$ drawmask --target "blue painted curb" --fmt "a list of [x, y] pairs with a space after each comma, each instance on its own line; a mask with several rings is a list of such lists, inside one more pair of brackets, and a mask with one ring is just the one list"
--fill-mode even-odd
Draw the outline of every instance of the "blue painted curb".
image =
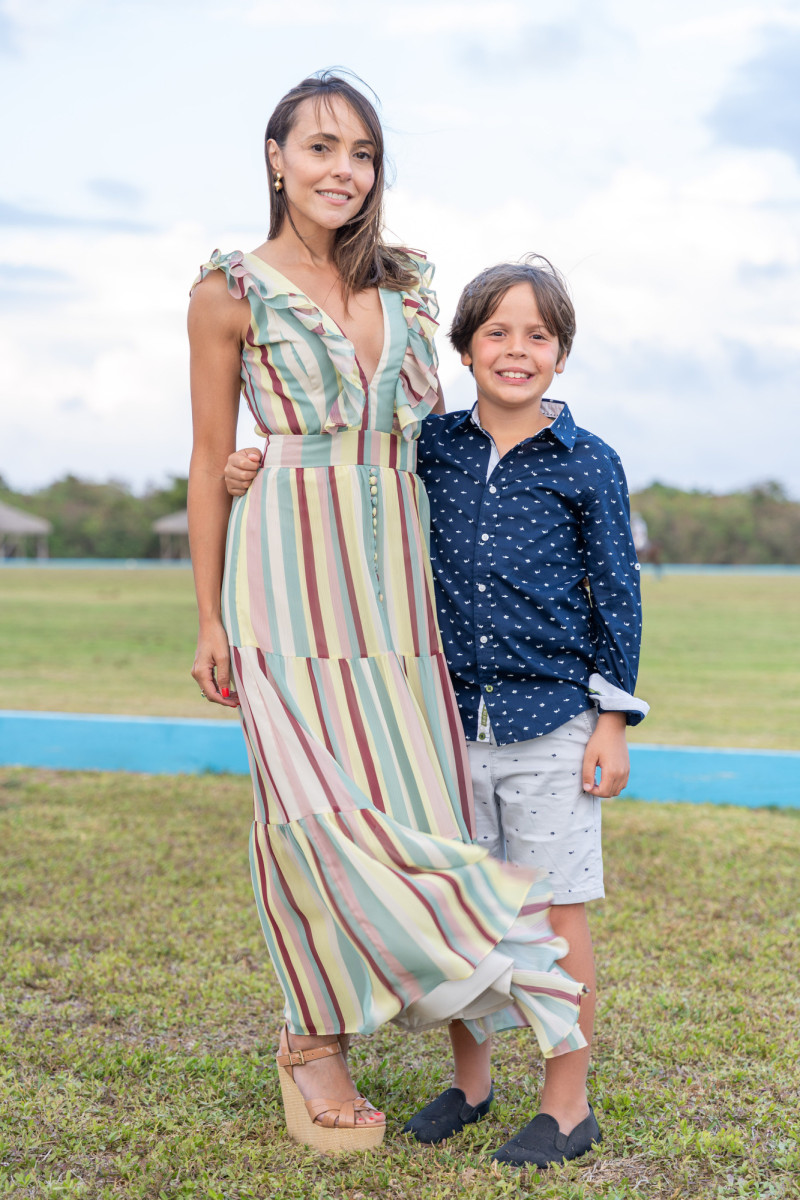
[[655, 801], [725, 804], [748, 807], [800, 808], [800, 752], [693, 747], [679, 747], [636, 744], [630, 747], [631, 779], [624, 797]]
[[[249, 773], [248, 759], [238, 721], [115, 716], [82, 714], [0, 711], [0, 765], [77, 770], [101, 770], [156, 774]], [[626, 796], [643, 800], [800, 808], [800, 753], [771, 751], [635, 745], [630, 747], [632, 768]]]
[[248, 773], [249, 769], [242, 731], [238, 721], [160, 718], [36, 712], [0, 711], [0, 764], [75, 770], [127, 771], [157, 774]]

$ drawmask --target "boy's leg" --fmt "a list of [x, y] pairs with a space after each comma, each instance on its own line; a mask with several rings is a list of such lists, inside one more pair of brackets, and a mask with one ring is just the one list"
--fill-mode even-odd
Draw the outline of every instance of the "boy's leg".
[[461, 1021], [453, 1021], [449, 1028], [455, 1063], [454, 1085], [447, 1089], [412, 1117], [403, 1128], [403, 1132], [413, 1134], [418, 1141], [427, 1144], [437, 1144], [461, 1132], [466, 1125], [476, 1122], [488, 1113], [493, 1097], [490, 1075], [490, 1039], [479, 1044]]
[[[568, 974], [586, 984], [590, 993], [582, 998], [579, 1023], [588, 1047], [546, 1060], [540, 1110], [554, 1117], [563, 1133], [568, 1133], [588, 1115], [586, 1088], [595, 1010], [595, 972], [593, 950], [583, 897], [603, 896], [600, 842], [600, 801], [582, 791], [583, 753], [596, 724], [596, 714], [591, 710], [542, 738], [501, 748], [493, 741], [467, 743], [475, 798], [476, 841], [497, 857], [549, 871], [556, 895], [549, 915], [554, 932], [568, 941], [570, 953], [559, 964]], [[460, 1021], [449, 1026], [455, 1066], [454, 1085], [462, 1090], [472, 1105], [487, 1096], [491, 1077], [491, 1051], [489, 1040], [479, 1045]], [[575, 903], [565, 902], [572, 891], [582, 899]]]
[[[495, 857], [504, 860], [506, 856], [502, 814], [495, 789], [494, 758], [496, 751], [494, 739], [481, 742], [467, 742], [476, 817], [476, 842]], [[454, 1086], [462, 1090], [470, 1104], [479, 1103], [488, 1095], [491, 1087], [491, 1038], [479, 1044], [460, 1020], [449, 1025], [449, 1030], [454, 1059]]]
[[550, 918], [554, 932], [566, 939], [570, 952], [558, 962], [565, 971], [591, 989], [581, 1000], [579, 1023], [588, 1047], [546, 1060], [545, 1079], [538, 1114], [494, 1156], [500, 1161], [545, 1166], [584, 1154], [601, 1135], [587, 1100], [586, 1086], [595, 1011], [595, 971], [592, 945], [586, 914], [586, 902], [604, 895], [601, 844], [601, 801], [583, 791], [583, 755], [598, 718], [589, 710], [541, 738], [503, 748], [495, 764], [496, 787], [502, 813], [508, 859], [516, 864], [535, 866], [547, 872], [554, 890]]
[[[594, 712], [587, 712], [545, 738], [499, 749], [494, 742], [468, 743], [476, 811], [477, 841], [497, 857], [546, 870], [551, 875], [556, 895], [550, 916], [554, 932], [567, 939], [571, 951], [559, 962], [572, 977], [585, 983], [591, 992], [582, 998], [579, 1025], [589, 1045], [593, 1033], [595, 973], [592, 945], [583, 900], [603, 896], [600, 842], [600, 800], [582, 792], [583, 752], [597, 721]], [[556, 1120], [559, 1133], [570, 1134], [587, 1118], [586, 1082], [590, 1053], [588, 1048], [547, 1060], [540, 1112]], [[479, 1045], [460, 1021], [449, 1026], [455, 1066], [454, 1086], [464, 1093], [467, 1105], [479, 1105], [489, 1093], [491, 1073], [491, 1039]], [[405, 1128], [413, 1132], [413, 1123], [427, 1112], [423, 1110]], [[578, 898], [575, 903], [568, 902], [573, 892]], [[521, 1161], [537, 1161], [527, 1155]]]
[[[437, 1142], [461, 1130], [463, 1126], [487, 1114], [492, 1096], [491, 1081], [491, 1038], [479, 1044], [461, 1021], [455, 1021], [448, 1025], [454, 1060], [453, 1085], [408, 1121], [403, 1131], [412, 1133], [422, 1142]], [[476, 810], [477, 842], [497, 858], [505, 858], [504, 839], [500, 811], [494, 788], [492, 762], [492, 746], [488, 740], [482, 744], [467, 742], [468, 746]]]
[[454, 1059], [454, 1071], [453, 1086], [462, 1090], [469, 1105], [477, 1105], [485, 1100], [491, 1089], [491, 1039], [487, 1037], [484, 1042], [478, 1043], [464, 1024], [460, 1021], [454, 1021], [448, 1026]]
[[555, 933], [565, 938], [569, 945], [569, 953], [559, 963], [573, 978], [583, 981], [590, 990], [581, 1000], [579, 1024], [587, 1043], [586, 1048], [545, 1060], [545, 1080], [540, 1102], [541, 1111], [550, 1115], [557, 1121], [561, 1132], [567, 1134], [586, 1118], [589, 1111], [586, 1088], [595, 1013], [595, 972], [592, 942], [588, 924], [585, 904], [553, 905], [549, 915]]

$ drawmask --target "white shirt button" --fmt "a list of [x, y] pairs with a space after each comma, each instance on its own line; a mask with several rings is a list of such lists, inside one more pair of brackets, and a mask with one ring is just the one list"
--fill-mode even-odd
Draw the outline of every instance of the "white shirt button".
[[489, 540], [489, 534], [484, 532], [481, 536], [481, 541], [485, 542]]

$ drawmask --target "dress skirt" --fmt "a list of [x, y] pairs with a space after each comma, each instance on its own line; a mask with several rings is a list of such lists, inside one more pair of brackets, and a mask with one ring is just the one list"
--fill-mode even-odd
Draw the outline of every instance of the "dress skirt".
[[262, 468], [248, 494], [234, 504], [229, 534], [223, 605], [255, 790], [255, 816], [251, 840], [252, 877], [261, 923], [286, 1000], [286, 1019], [295, 1033], [369, 1032], [390, 1019], [417, 1029], [460, 1017], [473, 1022], [476, 1036], [514, 1025], [533, 1025], [546, 1056], [582, 1044], [575, 1022], [581, 988], [555, 966], [566, 948], [548, 926], [549, 889], [535, 873], [497, 862], [472, 843], [471, 789], [462, 729], [436, 626], [426, 540], [428, 499], [414, 468], [416, 443], [393, 433], [348, 430], [335, 434], [268, 436]]

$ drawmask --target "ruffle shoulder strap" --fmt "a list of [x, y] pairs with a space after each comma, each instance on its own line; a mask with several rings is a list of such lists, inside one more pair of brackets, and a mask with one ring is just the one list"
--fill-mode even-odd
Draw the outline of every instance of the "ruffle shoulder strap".
[[397, 422], [405, 438], [409, 440], [417, 436], [423, 419], [430, 413], [438, 398], [438, 358], [434, 342], [437, 327], [438, 304], [432, 281], [435, 268], [420, 251], [406, 252], [419, 281], [402, 292], [403, 312], [408, 325], [408, 343], [398, 381], [395, 399], [395, 411]]
[[223, 255], [219, 249], [215, 249], [207, 262], [201, 265], [198, 275], [192, 284], [191, 291], [214, 270], [222, 270], [225, 276], [229, 293], [235, 299], [245, 298], [251, 290], [260, 296], [264, 288], [259, 286], [260, 282], [250, 272], [244, 263], [242, 253], [238, 250]]

